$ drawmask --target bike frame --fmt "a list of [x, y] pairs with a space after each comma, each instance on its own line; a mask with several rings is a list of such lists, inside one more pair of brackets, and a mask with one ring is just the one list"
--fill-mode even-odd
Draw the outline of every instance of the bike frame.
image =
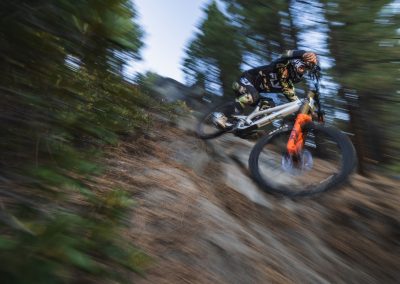
[[[276, 119], [283, 118], [294, 113], [298, 112], [301, 107], [305, 102], [305, 99], [298, 99], [295, 101], [291, 102], [280, 105], [264, 110], [260, 110], [261, 101], [256, 107], [249, 115], [245, 116], [242, 115], [238, 116], [233, 116], [242, 121], [245, 123], [239, 123], [237, 130], [244, 130], [250, 127], [254, 128], [256, 125], [256, 128], [260, 128], [267, 125], [271, 123]], [[254, 118], [261, 115], [268, 115], [254, 121], [253, 120]]]
[[[262, 104], [262, 99], [257, 105], [253, 112], [246, 116], [234, 116], [241, 121], [237, 125], [236, 131], [244, 133], [253, 131], [271, 123], [276, 119], [283, 118], [294, 113], [298, 113], [291, 133], [287, 145], [287, 150], [290, 156], [295, 156], [300, 154], [305, 142], [302, 127], [305, 123], [312, 122], [312, 117], [308, 114], [314, 112], [316, 102], [314, 99], [315, 93], [310, 92], [306, 99], [297, 99], [297, 100], [260, 111], [260, 108]], [[265, 116], [254, 121], [252, 120], [258, 116]]]

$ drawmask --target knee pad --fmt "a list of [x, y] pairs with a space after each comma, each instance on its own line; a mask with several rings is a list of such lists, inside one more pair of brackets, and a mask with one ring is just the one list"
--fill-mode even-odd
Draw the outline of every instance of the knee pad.
[[248, 80], [247, 78], [242, 77], [239, 82], [234, 82], [232, 86], [233, 90], [237, 93], [237, 97], [236, 102], [240, 103], [240, 104], [243, 108], [248, 105], [252, 105], [254, 103], [258, 101], [259, 97], [258, 91], [256, 89]]
[[254, 102], [253, 97], [250, 93], [246, 93], [244, 94], [239, 96], [236, 100], [238, 102], [239, 102], [242, 107], [244, 107], [250, 105]]

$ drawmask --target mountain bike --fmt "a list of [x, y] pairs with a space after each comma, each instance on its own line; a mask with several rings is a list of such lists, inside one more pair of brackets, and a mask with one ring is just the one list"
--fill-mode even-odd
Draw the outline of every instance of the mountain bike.
[[[196, 132], [201, 139], [212, 139], [227, 133], [231, 133], [242, 138], [246, 138], [263, 127], [277, 120], [283, 120], [288, 117], [295, 117], [283, 125], [261, 137], [252, 149], [248, 162], [252, 178], [258, 183], [261, 188], [268, 192], [292, 196], [303, 196], [315, 194], [332, 189], [345, 182], [356, 166], [356, 156], [354, 147], [347, 135], [336, 128], [324, 125], [319, 96], [319, 91], [317, 86], [315, 91], [310, 91], [306, 98], [274, 106], [269, 99], [262, 97], [249, 115], [234, 115], [234, 102], [224, 103], [210, 110], [198, 122]], [[215, 125], [214, 113], [222, 113], [227, 114], [230, 127], [222, 129]]]

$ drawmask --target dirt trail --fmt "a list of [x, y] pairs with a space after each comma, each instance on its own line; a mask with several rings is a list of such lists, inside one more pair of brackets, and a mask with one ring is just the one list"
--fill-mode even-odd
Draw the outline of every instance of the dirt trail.
[[135, 143], [125, 142], [111, 152], [108, 161], [110, 169], [105, 178], [118, 186], [123, 186], [130, 189], [137, 203], [132, 216], [130, 233], [133, 242], [153, 258], [153, 264], [146, 273], [146, 277], [133, 276], [132, 282], [139, 283], [397, 283], [400, 278], [400, 188], [399, 183], [376, 175], [369, 179], [354, 175], [350, 184], [340, 190], [306, 199], [293, 200], [271, 196], [260, 191], [247, 175], [246, 162], [251, 146], [250, 142], [227, 136], [210, 142], [201, 141], [194, 137], [189, 119], [179, 125], [163, 124], [159, 131], [140, 138]]

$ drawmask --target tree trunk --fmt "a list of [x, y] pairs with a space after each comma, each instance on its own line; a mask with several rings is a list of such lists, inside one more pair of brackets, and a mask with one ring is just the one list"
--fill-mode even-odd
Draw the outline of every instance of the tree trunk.
[[349, 116], [350, 116], [349, 131], [354, 134], [352, 141], [356, 149], [358, 162], [358, 173], [364, 176], [367, 176], [366, 166], [364, 157], [366, 157], [367, 150], [364, 141], [365, 141], [362, 129], [364, 129], [363, 124], [362, 118], [361, 114], [359, 110], [359, 99], [357, 95], [348, 96], [342, 87], [339, 91], [339, 96], [344, 98], [346, 100]]

